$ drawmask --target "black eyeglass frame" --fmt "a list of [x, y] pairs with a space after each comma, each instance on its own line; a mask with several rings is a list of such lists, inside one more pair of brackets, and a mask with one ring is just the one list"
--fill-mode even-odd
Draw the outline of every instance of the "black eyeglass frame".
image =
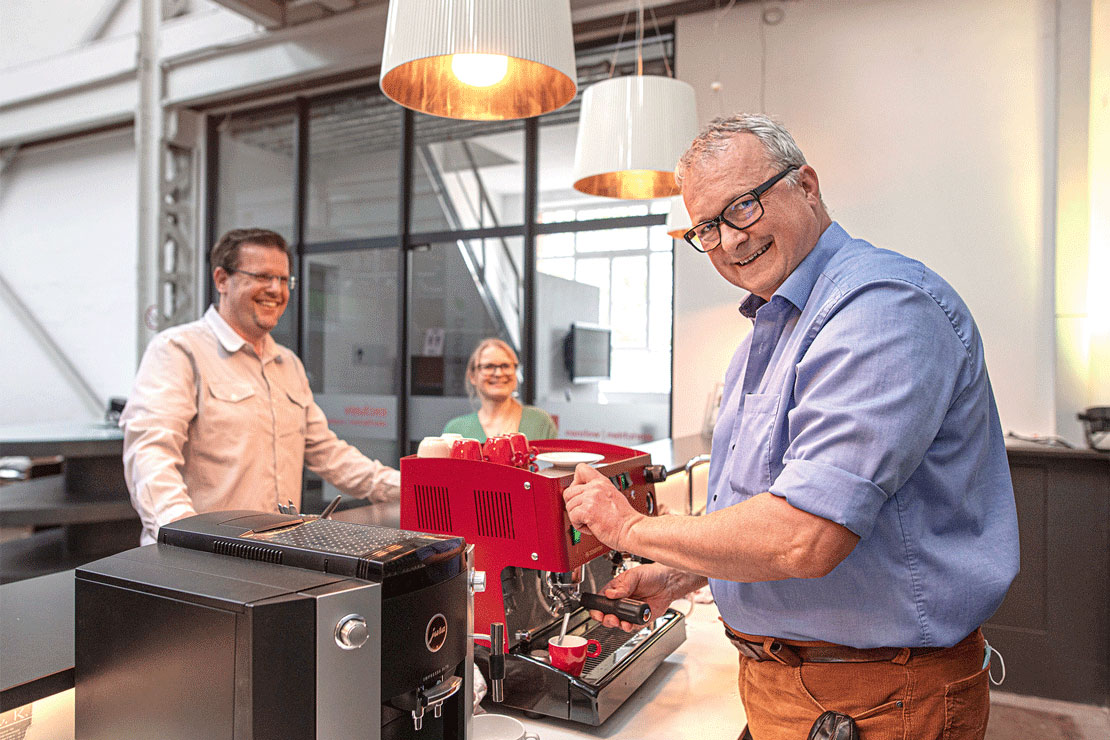
[[[760, 220], [764, 214], [764, 209], [760, 197], [792, 171], [800, 169], [800, 165], [790, 165], [760, 185], [735, 197], [725, 206], [717, 217], [699, 223], [683, 234], [684, 240], [698, 252], [707, 253], [719, 247], [722, 240], [718, 238], [717, 243], [705, 250], [695, 243], [696, 233], [699, 229], [709, 224], [715, 225], [719, 236], [721, 223], [723, 223], [738, 231], [749, 228]], [[737, 202], [750, 196], [754, 198], [759, 208], [759, 214], [744, 226], [737, 226], [725, 218], [725, 213]]]
[[481, 375], [487, 375], [492, 376], [498, 372], [508, 375], [515, 373], [520, 363], [486, 363], [475, 365], [475, 370]]
[[288, 290], [293, 291], [295, 288], [297, 280], [295, 275], [283, 276], [273, 275], [266, 273], [257, 273], [236, 268], [229, 269], [224, 268], [228, 274], [239, 273], [250, 276], [256, 280], [263, 281], [264, 279], [267, 286], [275, 280], [279, 280], [279, 284], [284, 283], [288, 284]]

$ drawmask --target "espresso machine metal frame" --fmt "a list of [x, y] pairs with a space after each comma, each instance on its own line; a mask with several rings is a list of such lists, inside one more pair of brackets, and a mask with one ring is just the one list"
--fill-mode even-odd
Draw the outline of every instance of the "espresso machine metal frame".
[[[493, 623], [505, 623], [505, 659], [504, 704], [528, 711], [593, 725], [602, 724], [685, 639], [684, 617], [671, 609], [632, 634], [598, 624], [575, 600], [579, 592], [598, 593], [623, 564], [622, 558], [592, 536], [575, 531], [566, 514], [561, 492], [573, 481], [573, 469], [546, 468], [532, 471], [487, 462], [410, 456], [402, 459], [401, 527], [413, 530], [462, 536], [475, 548], [474, 568], [486, 574], [484, 593], [475, 594], [475, 629], [482, 633]], [[540, 440], [530, 443], [534, 452], [588, 452], [604, 456], [594, 467], [612, 480], [638, 512], [655, 514], [654, 484], [647, 473], [651, 457], [631, 448], [579, 440]], [[568, 632], [601, 642], [601, 655], [588, 659], [580, 677], [550, 666], [546, 649], [548, 639], [557, 636], [566, 611], [570, 612]], [[474, 660], [489, 676], [489, 640], [478, 640]]]

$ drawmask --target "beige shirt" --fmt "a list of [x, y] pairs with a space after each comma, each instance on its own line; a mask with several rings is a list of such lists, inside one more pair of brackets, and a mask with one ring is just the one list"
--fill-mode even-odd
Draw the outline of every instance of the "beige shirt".
[[120, 424], [124, 432], [123, 462], [131, 499], [143, 523], [142, 544], [154, 543], [160, 525], [200, 512], [234, 509], [273, 511], [290, 499], [299, 509], [304, 465], [349, 495], [380, 501], [399, 498], [400, 472], [368, 458], [333, 434], [313, 396], [301, 361], [267, 334], [261, 360], [251, 344], [242, 339], [211, 306], [200, 320], [166, 330], [155, 337], [146, 350]]

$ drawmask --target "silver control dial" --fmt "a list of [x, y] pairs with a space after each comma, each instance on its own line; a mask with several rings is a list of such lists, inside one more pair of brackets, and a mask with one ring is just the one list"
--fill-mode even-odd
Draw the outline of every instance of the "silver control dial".
[[338, 623], [335, 630], [335, 639], [340, 648], [347, 650], [352, 650], [360, 648], [369, 640], [369, 630], [365, 618], [356, 614], [344, 616]]

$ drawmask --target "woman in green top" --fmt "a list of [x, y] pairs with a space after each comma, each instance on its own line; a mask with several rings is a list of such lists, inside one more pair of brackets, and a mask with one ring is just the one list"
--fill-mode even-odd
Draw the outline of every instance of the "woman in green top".
[[488, 437], [513, 432], [521, 432], [530, 440], [554, 438], [557, 433], [556, 424], [546, 412], [536, 407], [524, 406], [513, 397], [518, 385], [517, 375], [518, 361], [516, 354], [508, 344], [497, 338], [483, 339], [470, 357], [467, 366], [467, 389], [471, 399], [481, 402], [478, 412], [454, 418], [444, 427], [444, 433], [456, 433], [484, 442]]

